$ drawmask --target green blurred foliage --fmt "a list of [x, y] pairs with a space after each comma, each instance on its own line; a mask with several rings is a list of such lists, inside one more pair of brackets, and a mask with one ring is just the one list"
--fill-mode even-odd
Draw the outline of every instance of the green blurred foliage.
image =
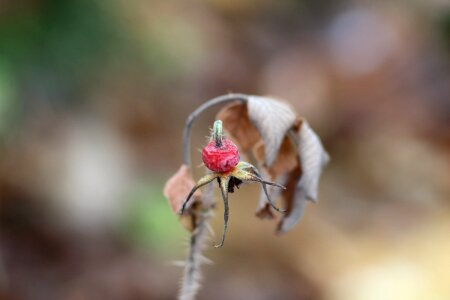
[[[38, 2], [23, 9], [20, 5], [11, 8], [0, 20], [0, 53], [3, 60], [11, 64], [12, 74], [19, 83], [25, 87], [30, 86], [38, 86], [49, 94], [55, 91], [57, 96], [49, 97], [51, 101], [62, 102], [74, 99], [73, 95], [78, 95], [90, 85], [96, 74], [100, 73], [106, 64], [116, 53], [121, 46], [121, 37], [112, 14], [107, 12], [101, 2], [84, 0], [47, 0]], [[14, 101], [21, 101], [17, 97]]]
[[2, 61], [0, 63], [0, 136], [4, 135], [8, 131], [9, 127], [14, 119], [14, 116], [17, 112], [17, 107], [14, 102], [14, 99], [16, 99], [17, 89], [16, 83], [12, 75], [11, 68], [8, 62]]
[[182, 241], [187, 240], [188, 234], [180, 225], [177, 216], [172, 213], [165, 198], [162, 194], [163, 182], [156, 180], [151, 180], [133, 188], [127, 200], [128, 206], [128, 212], [124, 227], [125, 229], [124, 236], [128, 239], [136, 246], [149, 250], [155, 251], [161, 255], [169, 257], [175, 257], [172, 255], [179, 255], [182, 248]]

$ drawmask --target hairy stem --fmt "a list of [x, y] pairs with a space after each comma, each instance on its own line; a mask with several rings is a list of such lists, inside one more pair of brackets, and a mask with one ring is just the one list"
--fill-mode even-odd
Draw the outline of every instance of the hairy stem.
[[[180, 300], [194, 300], [200, 286], [199, 281], [201, 278], [201, 264], [204, 259], [203, 254], [204, 245], [208, 235], [209, 221], [213, 215], [212, 210], [214, 204], [212, 187], [202, 196], [201, 205], [196, 223], [196, 228], [192, 234], [190, 239], [188, 252], [179, 297]], [[190, 153], [190, 135], [193, 123], [199, 115], [207, 109], [216, 105], [236, 101], [247, 102], [249, 96], [242, 94], [227, 94], [212, 99], [204, 103], [193, 112], [189, 116], [186, 121], [183, 133], [183, 160], [185, 165], [187, 165], [192, 173]]]
[[[203, 257], [203, 252], [208, 236], [209, 228], [208, 221], [212, 216], [212, 212], [211, 208], [206, 210], [201, 210], [197, 217], [198, 220], [195, 229], [192, 234], [189, 241], [189, 247], [179, 294], [179, 300], [193, 300], [195, 297], [200, 287], [201, 276], [201, 272], [200, 268], [202, 263], [207, 260]], [[213, 203], [213, 185], [208, 185], [202, 197], [203, 202]]]

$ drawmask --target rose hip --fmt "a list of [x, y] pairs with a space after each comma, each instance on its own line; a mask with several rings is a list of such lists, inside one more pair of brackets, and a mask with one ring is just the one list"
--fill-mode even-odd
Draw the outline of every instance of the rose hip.
[[223, 138], [219, 146], [214, 139], [209, 144], [203, 148], [202, 155], [202, 159], [206, 167], [212, 171], [222, 173], [229, 172], [238, 164], [240, 159], [238, 149], [236, 145], [229, 139]]

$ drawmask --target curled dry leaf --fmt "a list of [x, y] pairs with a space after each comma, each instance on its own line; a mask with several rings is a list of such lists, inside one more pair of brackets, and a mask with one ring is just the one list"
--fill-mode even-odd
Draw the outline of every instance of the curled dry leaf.
[[[296, 146], [292, 140], [287, 135], [283, 141], [278, 154], [273, 164], [269, 167], [262, 167], [262, 173], [271, 180], [275, 181], [283, 186], [287, 186], [290, 175], [295, 169], [299, 169], [299, 160]], [[265, 200], [265, 196], [263, 192], [260, 193], [259, 204], [256, 214], [259, 218], [266, 219], [271, 219], [275, 217], [270, 206]], [[262, 141], [256, 145], [253, 151], [256, 159], [260, 162], [264, 162], [264, 144]], [[270, 188], [269, 192], [273, 200], [278, 199], [282, 194], [284, 199], [285, 197], [287, 191], [283, 191], [276, 189]], [[288, 208], [285, 217], [290, 213]], [[300, 177], [299, 173], [296, 180]]]
[[261, 135], [265, 146], [265, 164], [270, 167], [276, 158], [282, 142], [287, 132], [294, 124], [296, 120], [296, 115], [289, 105], [282, 102], [263, 97], [253, 96], [248, 97], [248, 114], [250, 119]]
[[329, 161], [329, 156], [325, 150], [318, 135], [310, 128], [309, 124], [305, 121], [301, 127], [298, 136], [298, 148], [300, 161], [304, 171], [303, 175], [297, 186], [297, 189], [301, 189], [305, 191], [305, 195], [308, 200], [316, 201], [317, 197], [319, 179], [323, 169]]
[[307, 122], [303, 121], [294, 138], [297, 146], [298, 156], [301, 168], [295, 169], [290, 173], [290, 177], [287, 183], [287, 189], [283, 197], [287, 206], [288, 213], [282, 219], [278, 227], [278, 232], [282, 233], [291, 229], [296, 225], [303, 215], [308, 200], [315, 202], [317, 199], [319, 181], [323, 168], [329, 162], [329, 157], [316, 133], [312, 130]]
[[[194, 179], [192, 177], [187, 166], [183, 164], [179, 169], [166, 183], [164, 187], [163, 194], [168, 200], [170, 206], [173, 212], [177, 215], [181, 210], [181, 208], [187, 196], [191, 190], [195, 185]], [[200, 190], [194, 194], [194, 201], [191, 201], [189, 206], [186, 209], [180, 220], [181, 223], [187, 230], [192, 231], [194, 228], [194, 220], [195, 214], [193, 213], [191, 208], [195, 206], [195, 203], [198, 203], [201, 196]]]
[[[163, 194], [168, 200], [173, 212], [178, 215], [184, 202], [191, 189], [196, 185], [191, 175], [187, 166], [183, 164], [175, 174], [170, 178], [169, 178], [164, 187]], [[201, 193], [199, 193], [193, 196], [199, 197]]]
[[[323, 168], [329, 160], [328, 156], [319, 138], [306, 121], [296, 115], [289, 105], [270, 98], [249, 96], [247, 103], [234, 103], [219, 111], [218, 118], [224, 121], [225, 128], [243, 150], [248, 152], [250, 149], [262, 168], [263, 174], [278, 183], [286, 186], [287, 190], [281, 193], [287, 212], [282, 218], [278, 226], [278, 232], [285, 232], [293, 228], [302, 217], [307, 201], [316, 201], [319, 179]], [[261, 218], [273, 218], [274, 216], [270, 207], [262, 196], [256, 215]], [[273, 199], [280, 197], [279, 191], [269, 190]]]
[[[295, 143], [291, 139], [289, 136], [285, 136], [278, 152], [275, 160], [270, 167], [265, 167], [265, 168], [273, 181], [278, 175], [283, 174], [290, 172], [294, 169], [299, 165], [299, 160], [297, 151]], [[265, 149], [264, 143], [262, 141], [257, 144], [253, 150], [254, 155], [258, 161], [263, 162], [265, 153], [264, 149]]]
[[286, 183], [285, 184], [287, 190], [283, 191], [282, 197], [285, 204], [285, 208], [287, 212], [283, 217], [279, 223], [277, 227], [277, 233], [284, 233], [296, 225], [303, 215], [307, 202], [297, 191], [297, 186], [299, 179], [303, 175], [300, 166], [299, 166], [287, 175]]

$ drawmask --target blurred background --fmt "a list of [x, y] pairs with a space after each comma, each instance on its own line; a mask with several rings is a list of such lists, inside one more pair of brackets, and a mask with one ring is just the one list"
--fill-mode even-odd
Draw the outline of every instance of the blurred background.
[[[450, 2], [446, 0], [385, 1], [263, 0], [106, 0], [1, 0], [0, 5], [0, 300], [150, 299], [175, 299], [183, 270], [170, 264], [184, 258], [188, 236], [162, 196], [163, 183], [182, 163], [181, 133], [187, 114], [209, 98], [230, 92], [277, 96], [288, 100], [319, 134], [332, 158], [320, 184], [319, 204], [310, 205], [302, 222], [290, 233], [280, 237], [273, 235], [277, 223], [254, 218], [260, 188], [247, 185], [231, 197], [231, 212], [227, 243], [223, 249], [208, 248], [206, 254], [215, 264], [206, 267], [199, 299], [410, 300], [423, 299], [450, 300]], [[201, 148], [216, 111], [202, 115], [194, 127], [193, 148]], [[217, 235], [222, 234], [221, 206], [213, 224]]]

